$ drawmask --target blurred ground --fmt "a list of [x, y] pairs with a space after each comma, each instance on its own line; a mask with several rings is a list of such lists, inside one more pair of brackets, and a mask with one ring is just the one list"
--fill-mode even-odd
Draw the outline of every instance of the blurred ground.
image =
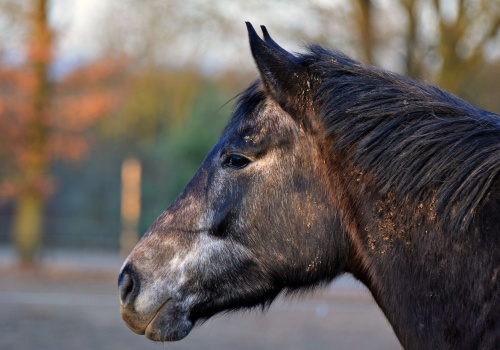
[[52, 252], [45, 257], [43, 266], [36, 271], [27, 272], [17, 270], [11, 251], [7, 249], [0, 249], [0, 349], [70, 349], [74, 350], [85, 349], [165, 349], [172, 350], [195, 349], [236, 349], [240, 350], [253, 349], [309, 349], [402, 349], [391, 328], [365, 288], [348, 277], [343, 277], [330, 286], [312, 295], [288, 300], [277, 300], [267, 313], [254, 311], [218, 317], [197, 328], [185, 339], [176, 343], [155, 343], [129, 331], [120, 317], [116, 287], [116, 275], [122, 261], [117, 255], [90, 253]]

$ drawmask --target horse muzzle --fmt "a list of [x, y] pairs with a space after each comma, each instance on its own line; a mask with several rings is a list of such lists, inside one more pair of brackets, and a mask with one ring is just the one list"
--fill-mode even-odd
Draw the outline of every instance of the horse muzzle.
[[[129, 263], [122, 270], [119, 276], [118, 285], [120, 300], [120, 310], [122, 318], [129, 328], [137, 334], [144, 335], [149, 339], [156, 341], [175, 341], [180, 340], [187, 336], [193, 327], [193, 323], [187, 317], [188, 313], [182, 301], [177, 300], [172, 297], [166, 296], [159, 299], [158, 296], [152, 295], [148, 298], [148, 290], [141, 290], [141, 282], [138, 274], [133, 269]], [[150, 300], [157, 301], [152, 303], [146, 302]]]

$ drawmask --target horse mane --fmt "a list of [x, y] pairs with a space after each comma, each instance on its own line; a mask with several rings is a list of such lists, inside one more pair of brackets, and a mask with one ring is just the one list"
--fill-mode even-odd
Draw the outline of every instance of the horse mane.
[[317, 45], [309, 46], [309, 52], [299, 56], [303, 66], [307, 67], [318, 83], [314, 102], [320, 105], [320, 115], [328, 133], [334, 141], [332, 147], [345, 152], [358, 170], [372, 174], [380, 186], [378, 190], [385, 194], [393, 193], [415, 202], [415, 207], [420, 203], [432, 203], [442, 222], [455, 231], [463, 231], [469, 227], [477, 210], [500, 170], [500, 116], [474, 107], [457, 97], [430, 84], [415, 81], [409, 78], [358, 62], [339, 52], [328, 51]]

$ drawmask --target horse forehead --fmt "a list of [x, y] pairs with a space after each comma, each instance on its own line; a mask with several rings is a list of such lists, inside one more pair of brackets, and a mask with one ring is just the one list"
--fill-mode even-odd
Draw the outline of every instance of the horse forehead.
[[278, 103], [268, 97], [262, 100], [251, 112], [246, 115], [243, 115], [236, 129], [237, 133], [243, 136], [246, 140], [250, 140], [255, 142], [259, 142], [268, 135], [279, 133], [279, 134], [288, 133], [293, 130], [295, 130], [297, 126], [292, 118], [280, 107]]

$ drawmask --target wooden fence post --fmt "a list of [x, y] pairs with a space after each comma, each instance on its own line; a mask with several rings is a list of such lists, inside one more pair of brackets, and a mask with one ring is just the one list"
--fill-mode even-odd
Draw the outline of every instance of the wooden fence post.
[[129, 158], [123, 162], [121, 172], [121, 179], [122, 183], [121, 190], [121, 219], [122, 227], [120, 237], [120, 252], [123, 256], [127, 256], [139, 240], [139, 235], [138, 231], [139, 227], [139, 221], [141, 209], [141, 164], [137, 159]]

